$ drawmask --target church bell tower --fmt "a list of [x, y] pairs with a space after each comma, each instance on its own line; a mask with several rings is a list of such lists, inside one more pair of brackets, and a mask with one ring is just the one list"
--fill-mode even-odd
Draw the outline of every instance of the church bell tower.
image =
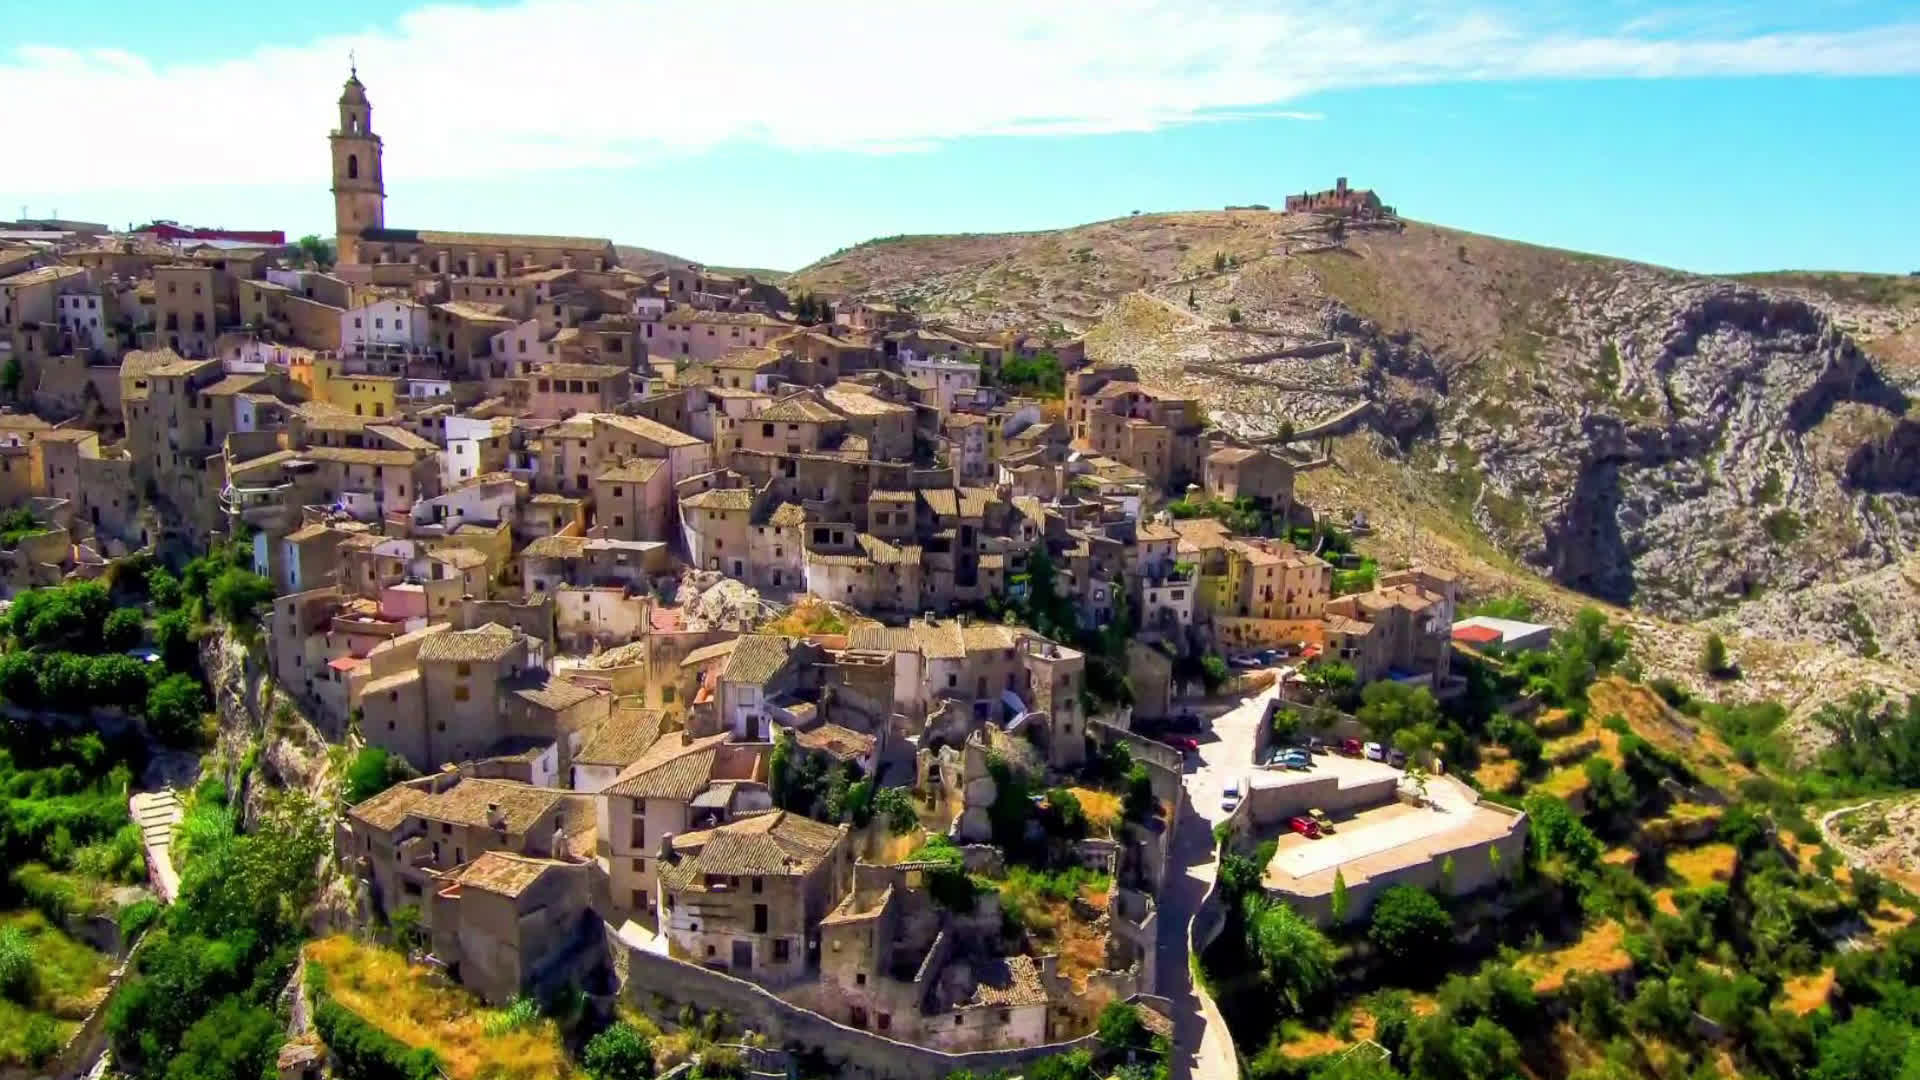
[[329, 135], [332, 160], [332, 190], [335, 201], [337, 262], [347, 264], [363, 262], [359, 247], [362, 230], [384, 228], [384, 187], [381, 168], [382, 140], [371, 129], [371, 106], [355, 69], [345, 84], [339, 102], [339, 127]]

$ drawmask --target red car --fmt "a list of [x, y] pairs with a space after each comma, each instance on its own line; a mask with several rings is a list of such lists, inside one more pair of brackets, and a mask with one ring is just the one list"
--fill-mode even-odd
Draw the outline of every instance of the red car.
[[1350, 757], [1359, 757], [1363, 751], [1362, 742], [1356, 738], [1347, 738], [1340, 743], [1340, 752]]
[[1199, 743], [1193, 738], [1176, 734], [1162, 735], [1162, 742], [1184, 753], [1198, 753]]
[[1296, 816], [1289, 819], [1288, 826], [1291, 831], [1312, 839], [1320, 838], [1321, 830], [1318, 824], [1309, 818], [1301, 816]]

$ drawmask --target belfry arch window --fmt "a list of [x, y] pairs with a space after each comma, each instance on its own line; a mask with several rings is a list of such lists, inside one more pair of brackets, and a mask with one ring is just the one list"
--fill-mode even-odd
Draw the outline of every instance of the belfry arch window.
[[347, 163], [347, 175], [349, 179], [357, 179], [358, 175], [358, 170], [357, 155], [350, 154]]

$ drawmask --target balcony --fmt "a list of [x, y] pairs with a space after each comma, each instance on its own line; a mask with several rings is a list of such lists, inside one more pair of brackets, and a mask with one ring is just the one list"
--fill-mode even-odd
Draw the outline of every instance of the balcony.
[[294, 508], [289, 505], [289, 495], [295, 486], [289, 483], [267, 487], [237, 487], [230, 485], [223, 487], [219, 495], [219, 508], [230, 516], [236, 516], [254, 528], [268, 528], [283, 525]]

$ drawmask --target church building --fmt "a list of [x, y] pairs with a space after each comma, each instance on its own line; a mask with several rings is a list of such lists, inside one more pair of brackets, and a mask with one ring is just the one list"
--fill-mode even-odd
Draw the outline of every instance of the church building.
[[611, 241], [600, 238], [454, 232], [391, 228], [385, 222], [381, 138], [373, 131], [370, 101], [355, 71], [346, 82], [339, 103], [339, 126], [330, 136], [336, 223], [337, 260], [342, 276], [355, 277], [354, 268], [407, 263], [436, 274], [466, 277], [505, 278], [551, 268], [605, 270], [618, 264]]

